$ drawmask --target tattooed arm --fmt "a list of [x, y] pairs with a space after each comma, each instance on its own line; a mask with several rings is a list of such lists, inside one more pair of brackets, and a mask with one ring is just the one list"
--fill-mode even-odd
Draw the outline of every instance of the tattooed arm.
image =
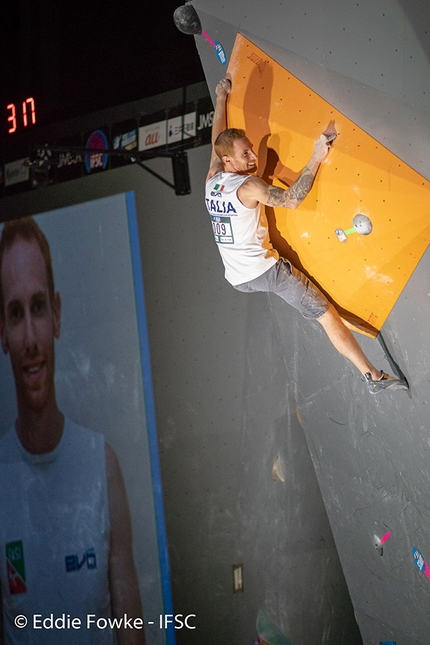
[[269, 206], [293, 209], [296, 209], [303, 201], [310, 191], [319, 166], [326, 157], [330, 148], [331, 142], [325, 135], [321, 135], [317, 141], [314, 148], [314, 153], [297, 180], [286, 190], [278, 187], [268, 185], [263, 181], [257, 177], [252, 177], [242, 185], [238, 192], [239, 197], [245, 206], [252, 207], [256, 201]]
[[291, 209], [296, 209], [305, 198], [311, 189], [316, 173], [316, 169], [314, 172], [307, 166], [306, 166], [297, 180], [286, 190], [273, 186], [268, 186], [268, 192], [267, 201], [262, 202], [270, 206], [288, 208]]

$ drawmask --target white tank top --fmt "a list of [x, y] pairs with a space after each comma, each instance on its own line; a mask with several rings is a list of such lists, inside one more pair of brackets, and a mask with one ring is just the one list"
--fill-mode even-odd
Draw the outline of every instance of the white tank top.
[[211, 217], [214, 236], [224, 264], [226, 279], [233, 285], [238, 285], [252, 280], [263, 274], [279, 259], [279, 255], [270, 243], [267, 220], [264, 209], [259, 203], [256, 208], [248, 208], [244, 206], [237, 196], [237, 190], [250, 176], [227, 172], [219, 172], [206, 182], [206, 206]]
[[[14, 427], [0, 440], [0, 569], [5, 639], [5, 645], [111, 645], [115, 642], [112, 629], [86, 629], [86, 615], [91, 614], [106, 618], [110, 616], [110, 597], [108, 581], [109, 539], [109, 517], [104, 439], [102, 435], [82, 427], [66, 419], [61, 441], [52, 452], [41, 455], [30, 454], [21, 446]], [[33, 629], [34, 614], [41, 614], [43, 618], [53, 614], [54, 619], [63, 615], [82, 619], [81, 629]], [[14, 624], [15, 616], [24, 614], [29, 621], [27, 627], [19, 630]]]

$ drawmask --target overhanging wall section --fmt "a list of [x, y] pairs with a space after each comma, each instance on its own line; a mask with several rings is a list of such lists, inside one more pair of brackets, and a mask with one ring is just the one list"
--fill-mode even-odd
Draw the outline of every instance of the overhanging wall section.
[[[383, 640], [424, 645], [428, 634], [427, 612], [429, 587], [427, 576], [417, 566], [411, 549], [419, 549], [425, 562], [429, 543], [427, 490], [429, 477], [428, 460], [429, 351], [428, 322], [429, 314], [429, 260], [424, 239], [423, 254], [386, 317], [381, 333], [389, 349], [406, 374], [411, 386], [410, 393], [388, 393], [371, 399], [355, 370], [333, 351], [319, 326], [305, 323], [274, 297], [269, 299], [272, 316], [276, 319], [287, 378], [297, 404], [297, 418], [304, 429], [365, 644], [372, 645]], [[215, 7], [205, 0], [195, 0], [204, 30], [224, 44], [230, 58], [238, 31], [299, 80], [407, 166], [423, 178], [422, 187], [427, 189], [430, 164], [429, 59], [425, 36], [429, 33], [430, 13], [424, 3], [350, 2], [310, 2], [306, 6], [271, 2], [245, 7], [237, 0]], [[195, 38], [211, 90], [225, 72], [202, 37]], [[373, 363], [389, 372], [390, 367], [378, 341], [360, 335], [359, 339]], [[389, 534], [381, 556], [374, 542]], [[406, 201], [399, 226], [408, 225], [408, 206]], [[399, 255], [399, 267], [403, 267], [409, 248]], [[247, 112], [243, 117], [257, 122], [260, 115]], [[427, 209], [428, 195], [420, 200], [419, 208]], [[417, 193], [412, 186], [410, 193], [412, 201]], [[280, 160], [288, 165], [292, 157]]]

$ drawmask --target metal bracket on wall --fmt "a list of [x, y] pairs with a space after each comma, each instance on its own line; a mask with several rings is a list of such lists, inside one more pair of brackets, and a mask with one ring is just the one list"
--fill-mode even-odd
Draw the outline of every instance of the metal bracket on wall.
[[[29, 161], [25, 164], [29, 166], [33, 188], [41, 188], [48, 185], [49, 169], [57, 164], [53, 154], [58, 153], [80, 155], [84, 156], [93, 154], [117, 156], [128, 159], [131, 163], [135, 163], [174, 190], [176, 195], [186, 195], [191, 193], [191, 189], [187, 154], [185, 150], [178, 149], [168, 152], [159, 152], [150, 156], [134, 151], [103, 148], [86, 148], [58, 146], [51, 146], [47, 144], [29, 155]], [[142, 159], [147, 160], [161, 157], [171, 157], [174, 182], [172, 183], [144, 164]]]
[[172, 160], [172, 165], [174, 180], [173, 184], [164, 178], [147, 166], [138, 158], [133, 161], [135, 163], [167, 185], [175, 190], [175, 195], [185, 195], [191, 193], [187, 154], [185, 151], [181, 151], [171, 154], [161, 156], [170, 156]]

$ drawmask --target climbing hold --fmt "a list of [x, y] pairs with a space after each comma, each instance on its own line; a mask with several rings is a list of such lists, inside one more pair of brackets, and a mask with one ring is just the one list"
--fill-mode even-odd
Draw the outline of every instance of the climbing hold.
[[176, 27], [183, 33], [190, 35], [203, 35], [205, 39], [209, 42], [214, 49], [219, 61], [224, 65], [227, 63], [227, 58], [222, 44], [218, 41], [214, 42], [202, 28], [200, 19], [194, 7], [190, 4], [186, 4], [179, 7], [174, 12], [173, 17]]
[[353, 227], [349, 229], [345, 230], [339, 228], [335, 230], [336, 235], [341, 242], [347, 242], [347, 236], [354, 233], [358, 233], [361, 235], [369, 235], [373, 228], [372, 224], [370, 220], [367, 216], [362, 214], [357, 214], [353, 219]]
[[378, 552], [380, 556], [383, 556], [383, 548], [381, 540], [375, 535], [374, 536], [374, 544], [375, 548]]
[[174, 13], [173, 17], [176, 27], [183, 33], [190, 35], [202, 34], [202, 29], [200, 19], [194, 7], [190, 4], [186, 4], [177, 8]]
[[383, 554], [383, 544], [390, 538], [391, 534], [389, 531], [381, 538], [377, 537], [379, 536], [374, 535], [374, 545], [380, 556], [384, 555]]
[[278, 454], [275, 460], [272, 471], [273, 478], [274, 480], [278, 480], [282, 482], [285, 482], [284, 468], [283, 465], [280, 455]]
[[359, 234], [363, 235], [367, 235], [371, 232], [373, 227], [371, 221], [367, 216], [362, 214], [357, 214], [353, 219], [353, 225], [355, 229]]
[[256, 626], [258, 635], [265, 645], [291, 645], [291, 641], [281, 632], [277, 626], [270, 622], [264, 612], [260, 610], [258, 614]]

